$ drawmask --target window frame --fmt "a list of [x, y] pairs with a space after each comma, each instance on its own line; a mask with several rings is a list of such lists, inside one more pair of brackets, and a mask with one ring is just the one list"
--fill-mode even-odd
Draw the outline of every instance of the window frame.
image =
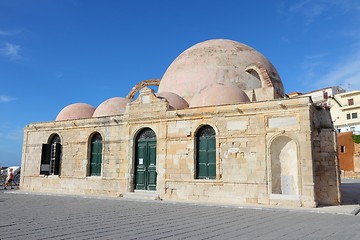
[[345, 149], [346, 150], [344, 145], [340, 145], [340, 151], [341, 153], [345, 153]]
[[42, 145], [41, 163], [40, 166], [40, 175], [60, 175], [60, 168], [62, 149], [61, 140], [59, 135], [58, 134], [54, 134], [49, 137], [48, 143]]
[[[198, 130], [195, 137], [196, 150], [195, 155], [195, 179], [202, 180], [216, 180], [217, 176], [216, 158], [217, 154], [216, 143], [216, 134], [215, 130], [212, 126], [208, 125], [202, 125]], [[202, 147], [204, 143], [206, 145], [205, 149]]]
[[94, 132], [89, 139], [89, 148], [90, 146], [89, 153], [89, 162], [88, 173], [87, 175], [92, 177], [95, 176], [102, 176], [102, 172], [103, 154], [103, 140], [102, 135], [98, 132]]

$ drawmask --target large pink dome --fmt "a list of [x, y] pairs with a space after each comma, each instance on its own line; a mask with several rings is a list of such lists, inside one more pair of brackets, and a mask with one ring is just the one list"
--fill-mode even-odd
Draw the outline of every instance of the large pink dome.
[[189, 105], [183, 98], [178, 95], [174, 93], [168, 92], [160, 92], [155, 95], [159, 98], [165, 98], [169, 104], [171, 110], [172, 109], [176, 109], [174, 110], [180, 109], [184, 109], [189, 107]]
[[108, 99], [100, 104], [96, 109], [93, 115], [93, 117], [111, 116], [115, 115], [119, 115], [123, 114], [124, 110], [125, 110], [126, 106], [130, 101], [129, 99], [125, 98], [117, 97], [112, 98]]
[[[188, 102], [203, 89], [214, 84], [231, 84], [238, 87], [244, 91], [265, 87], [271, 85], [275, 88], [275, 92], [282, 96], [284, 92], [283, 86], [279, 75], [273, 65], [261, 54], [252, 48], [244, 44], [230, 40], [222, 39], [216, 39], [199, 43], [186, 50], [175, 59], [164, 74], [159, 85], [158, 92], [171, 92], [175, 93], [183, 98]], [[259, 74], [262, 75], [264, 70], [266, 78], [260, 79]]]
[[215, 84], [203, 90], [198, 94], [193, 97], [190, 103], [190, 107], [214, 106], [230, 104], [236, 104], [246, 102], [250, 102], [248, 97], [239, 87], [231, 85]]
[[85, 103], [76, 103], [67, 106], [60, 111], [56, 118], [56, 121], [67, 120], [80, 119], [87, 118], [91, 118], [95, 110], [95, 107]]

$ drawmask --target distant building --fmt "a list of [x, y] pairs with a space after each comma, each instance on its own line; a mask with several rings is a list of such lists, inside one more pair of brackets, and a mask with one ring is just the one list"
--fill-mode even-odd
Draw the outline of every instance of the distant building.
[[[228, 203], [315, 207], [319, 204], [336, 205], [340, 203], [339, 174], [336, 146], [336, 136], [328, 109], [316, 106], [309, 97], [285, 98], [283, 84], [277, 71], [268, 59], [251, 47], [231, 40], [218, 39], [206, 41], [195, 45], [178, 56], [168, 68], [160, 81], [157, 94], [147, 86], [147, 81], [137, 85], [126, 98], [118, 97], [106, 100], [96, 108], [85, 103], [76, 103], [63, 108], [59, 113], [55, 121], [28, 124], [25, 129], [22, 162], [21, 189], [29, 191], [73, 194], [118, 196], [125, 197], [145, 193], [151, 193], [164, 200]], [[141, 93], [133, 100], [137, 91]]]
[[354, 91], [340, 93], [335, 95], [331, 98], [329, 103], [331, 108], [330, 109], [332, 118], [334, 125], [338, 132], [346, 132], [350, 131], [356, 134], [360, 134], [360, 93], [359, 89]]
[[340, 167], [343, 176], [356, 177], [360, 177], [360, 144], [354, 142], [353, 135], [360, 135], [360, 92], [359, 90], [347, 92], [343, 89], [339, 87], [330, 87], [303, 94], [295, 92], [287, 95], [290, 97], [310, 96], [314, 103], [330, 109], [333, 124], [335, 129], [338, 133], [338, 151]]
[[360, 143], [356, 143], [354, 139], [355, 135], [360, 136], [360, 91], [356, 90], [335, 95], [330, 101], [331, 111], [334, 126], [338, 133], [338, 148], [340, 167], [342, 171], [342, 175], [346, 177], [360, 177]]
[[339, 156], [340, 170], [342, 171], [342, 175], [346, 177], [360, 177], [360, 143], [356, 143], [356, 142], [353, 137], [353, 132], [342, 132], [338, 133], [338, 152]]
[[290, 98], [301, 96], [304, 95], [300, 92], [293, 92], [286, 95]]
[[303, 96], [309, 96], [315, 104], [325, 106], [323, 107], [328, 107], [330, 108], [329, 102], [331, 98], [338, 94], [343, 93], [346, 91], [342, 88], [338, 86], [331, 86], [333, 87], [329, 87], [321, 89], [306, 93], [300, 95]]
[[298, 97], [310, 96], [314, 104], [323, 106], [330, 109], [332, 119], [335, 129], [339, 132], [354, 132], [355, 134], [360, 133], [360, 91], [358, 90], [347, 92], [342, 88], [338, 86], [331, 87], [325, 88], [306, 93], [293, 92], [287, 95], [291, 98]]

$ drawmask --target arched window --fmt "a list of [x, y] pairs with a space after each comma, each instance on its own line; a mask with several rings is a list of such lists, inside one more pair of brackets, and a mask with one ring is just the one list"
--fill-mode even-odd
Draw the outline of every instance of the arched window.
[[42, 154], [41, 159], [40, 174], [49, 175], [59, 175], [60, 173], [61, 150], [61, 142], [60, 138], [58, 134], [53, 134], [55, 135], [52, 135], [47, 144], [43, 144], [42, 147]]
[[205, 125], [200, 128], [197, 133], [196, 138], [196, 179], [216, 179], [216, 140], [215, 136], [216, 134], [213, 128], [209, 125]]
[[99, 133], [95, 133], [92, 137], [91, 139], [90, 164], [90, 171], [89, 175], [92, 176], [101, 176], [102, 155], [102, 138], [100, 134]]

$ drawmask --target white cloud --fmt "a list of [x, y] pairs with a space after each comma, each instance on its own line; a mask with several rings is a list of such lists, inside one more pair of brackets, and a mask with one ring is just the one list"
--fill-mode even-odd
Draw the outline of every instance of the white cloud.
[[5, 46], [1, 48], [0, 49], [0, 54], [7, 57], [11, 60], [17, 60], [21, 58], [20, 53], [20, 46], [15, 44], [9, 43], [5, 43]]
[[0, 102], [10, 102], [15, 100], [16, 99], [5, 95], [0, 95]]

